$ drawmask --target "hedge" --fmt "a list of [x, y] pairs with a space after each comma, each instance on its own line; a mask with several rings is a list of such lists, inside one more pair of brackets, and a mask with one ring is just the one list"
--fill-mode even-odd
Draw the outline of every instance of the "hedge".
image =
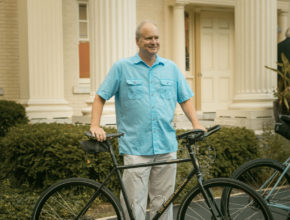
[[[2, 175], [8, 175], [14, 184], [19, 185], [27, 182], [32, 188], [44, 188], [56, 181], [60, 179], [71, 177], [88, 177], [96, 179], [100, 182], [107, 174], [112, 166], [109, 153], [103, 153], [97, 154], [95, 158], [92, 155], [88, 156], [79, 148], [79, 141], [86, 139], [83, 132], [90, 128], [82, 125], [60, 124], [53, 123], [49, 124], [40, 123], [42, 124], [33, 124], [19, 125], [11, 129], [4, 138], [0, 139], [0, 152], [3, 156], [4, 162], [0, 164], [0, 169], [3, 170]], [[204, 141], [199, 143], [199, 154], [204, 154], [201, 157], [201, 164], [208, 168], [208, 174], [212, 177], [229, 176], [233, 170], [246, 161], [258, 157], [258, 140], [253, 132], [244, 128], [223, 128], [218, 132], [209, 137]], [[216, 156], [214, 161], [206, 155], [214, 153], [206, 147], [207, 145], [215, 148]], [[185, 149], [180, 146], [179, 149], [183, 149], [178, 152], [179, 158], [187, 154]], [[106, 128], [106, 133], [117, 132], [115, 128]], [[117, 139], [112, 143], [118, 155]], [[184, 172], [190, 164], [181, 165], [182, 169], [180, 172]], [[117, 156], [120, 163], [122, 163], [121, 156]], [[116, 184], [112, 184], [112, 188], [117, 189]], [[183, 131], [177, 131], [178, 134]], [[88, 159], [91, 163], [87, 163]]]
[[283, 162], [289, 157], [290, 153], [290, 141], [284, 137], [278, 134], [274, 133], [271, 129], [271, 127], [265, 127], [261, 136], [260, 137], [261, 153], [263, 158], [270, 158], [278, 161]]
[[[243, 128], [236, 127], [232, 128], [222, 127], [219, 131], [206, 138], [205, 140], [198, 142], [194, 150], [199, 162], [204, 178], [206, 179], [218, 177], [229, 177], [236, 168], [245, 162], [251, 159], [258, 158], [260, 154], [258, 140], [253, 131]], [[181, 183], [188, 172], [192, 169], [192, 165], [189, 163], [178, 164], [176, 180], [176, 186]], [[176, 202], [180, 202], [180, 200], [196, 183], [196, 178], [193, 178]], [[179, 157], [189, 157], [185, 146], [182, 146], [180, 142], [178, 153]], [[177, 130], [178, 135], [186, 130]]]
[[24, 124], [28, 122], [24, 107], [22, 105], [15, 102], [14, 101], [0, 100], [0, 137], [4, 136], [10, 127], [14, 126], [17, 124]]
[[[202, 142], [199, 143], [201, 152], [207, 151], [209, 149], [205, 146], [210, 146], [214, 148], [216, 152], [216, 156], [211, 168], [210, 173], [213, 177], [229, 177], [235, 169], [241, 165], [249, 160], [254, 159], [260, 157], [261, 154], [259, 145], [259, 141], [253, 130], [245, 129], [247, 128], [231, 127], [225, 127], [216, 133], [210, 136]], [[211, 153], [213, 157], [214, 156], [212, 151]]]
[[[86, 155], [79, 147], [80, 140], [87, 139], [84, 135], [84, 131], [89, 130], [88, 126], [64, 124], [58, 124], [54, 123], [48, 124], [40, 123], [42, 124], [34, 124], [20, 125], [10, 129], [6, 136], [0, 140], [0, 151], [2, 155], [5, 155], [4, 162], [0, 164], [1, 174], [8, 176], [15, 185], [19, 186], [26, 183], [33, 188], [45, 188], [60, 179], [71, 177], [88, 177], [100, 180], [107, 174], [111, 165], [107, 162], [109, 157], [108, 153], [99, 154], [95, 159], [92, 155]], [[94, 162], [98, 164], [96, 168], [97, 174], [92, 167]], [[112, 129], [106, 129], [108, 133]], [[93, 161], [88, 164], [87, 161]]]
[[[85, 154], [79, 147], [79, 141], [86, 139], [83, 132], [88, 130], [89, 126], [62, 124], [27, 124], [25, 125], [18, 125], [10, 129], [6, 136], [0, 139], [0, 153], [5, 158], [0, 165], [1, 175], [7, 177], [9, 186], [2, 185], [2, 189], [5, 193], [0, 194], [0, 215], [8, 219], [13, 217], [28, 218], [37, 199], [37, 195], [49, 185], [63, 178], [76, 177], [86, 177], [102, 181], [112, 167], [109, 153], [101, 153], [94, 156]], [[222, 128], [220, 131], [210, 136], [204, 141], [199, 143], [196, 150], [206, 178], [222, 176], [229, 176], [234, 169], [244, 162], [250, 159], [255, 158], [259, 155], [257, 139], [253, 132], [243, 128]], [[185, 176], [192, 167], [190, 163], [178, 164], [176, 184], [180, 184], [183, 180]], [[117, 182], [117, 176], [112, 176], [113, 180], [108, 187], [118, 196], [120, 191]], [[187, 149], [179, 144], [178, 157], [188, 157]], [[117, 156], [118, 163], [122, 163], [122, 157], [118, 155], [117, 140], [112, 143]], [[188, 185], [183, 193], [183, 196], [195, 183], [195, 178], [192, 182]], [[105, 128], [107, 133], [117, 132], [115, 128]], [[208, 145], [216, 149], [213, 151], [204, 145]], [[177, 133], [181, 133], [185, 130], [178, 130]], [[15, 194], [10, 197], [10, 193]]]

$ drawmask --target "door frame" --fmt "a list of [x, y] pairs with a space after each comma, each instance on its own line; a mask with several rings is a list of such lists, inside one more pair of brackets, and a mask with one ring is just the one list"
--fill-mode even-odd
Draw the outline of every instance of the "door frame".
[[196, 110], [200, 111], [202, 107], [201, 96], [201, 79], [202, 75], [201, 70], [201, 47], [200, 28], [200, 10], [196, 10], [194, 14], [194, 42], [195, 46], [194, 53], [194, 60], [195, 66], [194, 70], [195, 80], [195, 103]]
[[[191, 73], [194, 79], [194, 83], [193, 85], [195, 93], [194, 102], [195, 100], [195, 107], [197, 111], [201, 111], [202, 109], [202, 102], [201, 98], [202, 96], [201, 91], [202, 93], [201, 82], [202, 75], [201, 70], [201, 13], [204, 12], [210, 12], [221, 13], [225, 12], [234, 14], [234, 8], [222, 8], [206, 7], [202, 7], [198, 6], [198, 7], [192, 5], [188, 7], [186, 11], [188, 12], [191, 19], [190, 24], [190, 60], [190, 67]], [[235, 25], [235, 22], [232, 24]], [[233, 65], [234, 67], [234, 62]]]

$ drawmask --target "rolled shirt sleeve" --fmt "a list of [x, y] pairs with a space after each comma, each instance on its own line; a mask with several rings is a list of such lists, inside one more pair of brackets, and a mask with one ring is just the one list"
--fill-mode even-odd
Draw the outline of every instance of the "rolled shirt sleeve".
[[119, 70], [118, 65], [119, 64], [115, 63], [110, 70], [105, 79], [99, 88], [97, 92], [97, 94], [101, 97], [106, 100], [108, 100], [118, 92], [120, 84]]

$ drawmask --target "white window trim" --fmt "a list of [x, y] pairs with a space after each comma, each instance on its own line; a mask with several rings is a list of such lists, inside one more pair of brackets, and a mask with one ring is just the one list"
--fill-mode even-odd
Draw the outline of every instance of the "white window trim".
[[[89, 6], [88, 1], [84, 0], [80, 0], [79, 2], [78, 0], [78, 34], [79, 42], [88, 42], [90, 41], [89, 36], [89, 12], [88, 8]], [[86, 22], [87, 24], [87, 38], [82, 38], [80, 37], [80, 33], [79, 26], [80, 22]], [[82, 4], [86, 5], [86, 10], [87, 20], [80, 20], [79, 15], [79, 5], [80, 5]]]
[[[89, 36], [89, 8], [88, 10], [89, 5], [87, 0], [79, 0], [77, 1], [78, 9], [77, 13], [78, 15], [77, 23], [78, 25], [78, 43], [83, 42], [88, 42], [90, 41]], [[76, 94], [90, 94], [90, 78], [80, 78], [80, 74], [78, 69], [77, 74], [78, 74], [77, 76], [78, 78], [77, 83], [73, 88], [73, 93]], [[87, 11], [87, 20], [80, 20], [79, 17], [79, 6], [80, 4], [84, 4], [88, 7], [86, 7]], [[81, 38], [80, 35], [80, 22], [83, 21], [87, 22], [87, 27], [88, 31], [87, 38]]]

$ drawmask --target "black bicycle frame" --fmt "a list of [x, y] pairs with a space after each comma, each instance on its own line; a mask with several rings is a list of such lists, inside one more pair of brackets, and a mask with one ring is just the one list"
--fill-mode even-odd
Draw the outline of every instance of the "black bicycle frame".
[[182, 159], [177, 159], [148, 163], [143, 163], [128, 165], [123, 165], [119, 166], [112, 147], [111, 142], [107, 141], [103, 143], [108, 147], [113, 163], [113, 168], [100, 187], [92, 196], [87, 204], [81, 211], [77, 217], [77, 219], [83, 215], [87, 210], [91, 204], [98, 195], [100, 191], [103, 187], [109, 180], [111, 176], [115, 173], [117, 174], [119, 182], [124, 199], [128, 212], [129, 216], [131, 220], [135, 220], [132, 211], [130, 207], [129, 200], [122, 179], [120, 170], [151, 166], [162, 165], [177, 163], [192, 162], [193, 168], [183, 181], [177, 188], [173, 194], [163, 203], [152, 220], [157, 220], [164, 212], [172, 202], [174, 202], [177, 197], [182, 191], [194, 175], [197, 175], [198, 184], [206, 201], [207, 205], [215, 219], [217, 219], [212, 207], [216, 209], [219, 215], [222, 216], [222, 212], [219, 209], [212, 196], [211, 192], [206, 192], [203, 186], [203, 179], [202, 174], [198, 165], [192, 146], [193, 144], [187, 144], [186, 146], [189, 152], [190, 158]]

